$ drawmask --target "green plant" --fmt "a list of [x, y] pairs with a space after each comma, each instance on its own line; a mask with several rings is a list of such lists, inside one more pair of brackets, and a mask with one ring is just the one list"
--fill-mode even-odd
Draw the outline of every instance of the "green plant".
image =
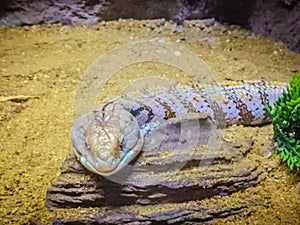
[[290, 85], [287, 89], [274, 105], [273, 108], [267, 106], [267, 110], [268, 110], [272, 118], [272, 122], [274, 127], [274, 138], [277, 144], [280, 156], [287, 164], [291, 169], [295, 168], [300, 169], [300, 73], [298, 73], [290, 80]]

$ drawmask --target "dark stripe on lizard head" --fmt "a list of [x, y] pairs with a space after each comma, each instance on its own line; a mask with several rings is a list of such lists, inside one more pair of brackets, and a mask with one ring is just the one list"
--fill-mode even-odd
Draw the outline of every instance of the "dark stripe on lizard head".
[[153, 119], [154, 115], [154, 114], [150, 106], [148, 106], [142, 103], [137, 101], [137, 103], [141, 106], [134, 110], [132, 109], [131, 108], [130, 113], [135, 117], [137, 117], [142, 111], [146, 110], [147, 112], [147, 120], [144, 122], [148, 123]]

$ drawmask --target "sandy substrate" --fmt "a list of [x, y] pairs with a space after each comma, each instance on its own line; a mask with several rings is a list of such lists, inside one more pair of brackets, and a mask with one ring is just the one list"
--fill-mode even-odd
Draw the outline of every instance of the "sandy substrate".
[[[100, 56], [108, 51], [127, 43], [157, 38], [175, 43], [190, 50], [205, 61], [219, 82], [230, 80], [253, 80], [262, 79], [281, 82], [288, 81], [295, 72], [300, 71], [300, 56], [291, 52], [283, 45], [252, 34], [237, 27], [229, 27], [198, 21], [192, 21], [185, 23], [183, 32], [168, 22], [156, 21], [126, 21], [110, 22], [90, 27], [67, 27], [58, 25], [46, 26], [35, 26], [18, 28], [0, 27], [0, 140], [0, 206], [0, 224], [26, 224], [31, 218], [45, 224], [57, 217], [69, 218], [78, 212], [62, 210], [50, 212], [44, 206], [45, 194], [53, 179], [59, 175], [62, 163], [67, 156], [72, 154], [69, 133], [73, 118], [73, 104], [77, 86], [86, 69]], [[216, 221], [215, 224], [300, 224], [300, 199], [297, 184], [300, 180], [299, 173], [290, 171], [274, 153], [270, 158], [265, 159], [279, 166], [269, 171], [268, 175], [261, 185], [248, 189], [242, 193], [235, 193], [232, 197], [257, 202], [249, 212]], [[100, 99], [114, 96], [129, 83], [140, 78], [154, 75], [178, 82], [185, 83], [194, 77], [168, 65], [148, 62], [135, 64], [116, 73], [107, 82], [100, 94]], [[266, 137], [262, 136], [258, 143], [264, 144]], [[269, 125], [260, 129], [266, 129], [270, 132], [273, 128]], [[12, 99], [1, 98], [13, 95]], [[90, 210], [80, 210], [84, 214]], [[23, 95], [23, 98], [13, 97]]]

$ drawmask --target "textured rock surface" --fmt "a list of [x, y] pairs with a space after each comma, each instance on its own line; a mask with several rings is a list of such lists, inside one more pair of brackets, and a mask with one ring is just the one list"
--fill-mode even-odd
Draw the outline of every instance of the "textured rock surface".
[[[207, 152], [212, 132], [215, 132], [213, 123], [208, 119], [201, 119], [199, 123], [202, 131], [200, 140], [195, 148], [190, 148], [195, 144], [187, 141], [181, 144], [180, 135], [175, 135], [180, 132], [182, 126], [191, 131], [188, 140], [194, 140], [200, 133], [193, 131], [196, 121], [186, 121], [168, 126], [153, 133], [148, 139], [142, 153], [134, 163], [117, 174], [108, 179], [91, 173], [82, 167], [80, 163], [73, 157], [66, 159], [63, 165], [61, 174], [47, 191], [46, 205], [49, 209], [82, 207], [99, 207], [105, 209], [105, 207], [114, 207], [108, 212], [103, 212], [91, 218], [64, 222], [57, 220], [52, 224], [71, 224], [76, 221], [80, 224], [89, 224], [97, 220], [97, 224], [116, 224], [134, 222], [138, 224], [151, 224], [159, 222], [161, 224], [175, 224], [181, 222], [209, 221], [215, 218], [222, 217], [238, 213], [244, 208], [245, 204], [238, 204], [233, 207], [227, 206], [215, 209], [198, 207], [191, 203], [183, 208], [148, 215], [140, 216], [130, 207], [135, 206], [143, 207], [174, 203], [191, 202], [215, 196], [225, 196], [258, 184], [260, 171], [256, 169], [258, 164], [245, 157], [250, 151], [253, 143], [251, 139], [241, 136], [232, 141], [223, 142], [219, 150]], [[158, 144], [154, 142], [161, 136], [163, 131], [167, 135]]]
[[[217, 139], [212, 139], [213, 135], [221, 134], [222, 130], [218, 130], [212, 121], [204, 117], [200, 119], [181, 120], [167, 124], [146, 137], [142, 153], [134, 163], [107, 179], [101, 176], [93, 174], [85, 170], [75, 158], [69, 158], [64, 162], [61, 174], [48, 190], [46, 204], [48, 208], [57, 207], [81, 207], [140, 204], [145, 205], [161, 203], [179, 202], [202, 199], [216, 195], [226, 195], [244, 189], [257, 183], [256, 165], [243, 157], [250, 151], [252, 143], [249, 139], [241, 137], [234, 142], [222, 142]], [[180, 133], [185, 132], [185, 137]]]
[[276, 41], [280, 41], [284, 43], [291, 49], [299, 53], [300, 53], [300, 4], [300, 0], [292, 0], [270, 1], [265, 0], [261, 1], [257, 1], [255, 9], [249, 19], [249, 25], [250, 29], [257, 33], [270, 37]]
[[43, 24], [60, 23], [68, 25], [89, 24], [94, 24], [102, 20], [109, 20], [123, 18], [145, 19], [164, 18], [168, 20], [171, 19], [179, 23], [186, 19], [199, 19], [213, 17], [222, 22], [226, 22], [241, 25], [253, 31], [283, 42], [290, 48], [299, 53], [300, 51], [300, 36], [298, 35], [300, 27], [300, 0], [256, 1], [257, 0], [245, 1], [236, 0], [230, 1], [211, 1], [201, 0], [197, 1], [191, 0], [166, 0], [162, 1], [150, 0], [87, 0], [83, 1], [77, 0], [43, 0], [39, 1], [19, 0], [2, 0], [0, 7], [0, 24], [5, 25], [24, 25]]
[[[114, 206], [137, 204], [143, 205], [184, 201], [202, 199], [217, 195], [225, 196], [229, 194], [257, 184], [258, 173], [255, 168], [246, 161], [239, 162], [244, 165], [241, 170], [236, 170], [231, 166], [222, 164], [213, 166], [202, 173], [193, 174], [189, 178], [187, 173], [196, 173], [185, 168], [182, 172], [177, 172], [175, 179], [155, 181], [151, 180], [155, 183], [147, 183], [131, 180], [122, 185], [115, 183], [97, 175], [93, 175], [88, 172], [73, 158], [68, 158], [64, 164], [62, 173], [48, 190], [46, 204], [47, 208], [74, 207], [94, 207], [116, 205]], [[194, 157], [189, 164], [197, 164], [198, 159]], [[175, 176], [173, 173], [169, 176]], [[186, 178], [182, 177], [186, 174]], [[146, 178], [148, 182], [150, 178]]]
[[106, 224], [104, 225], [113, 224], [125, 224], [144, 225], [157, 224], [161, 225], [170, 224], [181, 224], [186, 225], [197, 224], [211, 221], [216, 218], [222, 218], [242, 212], [247, 206], [246, 204], [242, 204], [238, 206], [227, 207], [215, 209], [210, 209], [203, 207], [195, 205], [194, 206], [182, 208], [145, 215], [139, 215], [135, 212], [129, 212], [124, 209], [116, 209], [102, 212], [97, 216], [91, 216], [87, 218], [75, 219], [66, 220], [56, 219], [52, 221], [52, 225], [71, 225], [75, 224], [80, 225], [88, 225], [92, 224], [95, 225]]
[[102, 6], [104, 8], [103, 1], [95, 1], [89, 0], [85, 1], [75, 0], [70, 0], [66, 1], [62, 0], [43, 0], [39, 1], [19, 0], [15, 0], [11, 1], [3, 1], [2, 6], [0, 9], [0, 24], [5, 25], [15, 25], [17, 26], [24, 25], [45, 24], [60, 23], [68, 25], [89, 24], [93, 24], [97, 23], [100, 19], [96, 16]]

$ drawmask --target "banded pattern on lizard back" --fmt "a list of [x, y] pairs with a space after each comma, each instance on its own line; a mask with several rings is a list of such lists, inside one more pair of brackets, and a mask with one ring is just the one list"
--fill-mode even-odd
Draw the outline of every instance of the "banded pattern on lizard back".
[[222, 111], [225, 117], [226, 125], [240, 124], [247, 125], [256, 125], [270, 122], [270, 117], [265, 109], [265, 105], [273, 106], [286, 88], [288, 84], [284, 83], [280, 84], [273, 84], [269, 82], [259, 81], [255, 82], [243, 82], [232, 86], [226, 85], [217, 85], [199, 89], [177, 85], [164, 88], [158, 91], [148, 90], [132, 95], [121, 96], [114, 99], [106, 101], [99, 105], [92, 111], [82, 116], [73, 124], [71, 134], [72, 138], [73, 150], [76, 156], [83, 165], [92, 172], [105, 176], [109, 176], [117, 172], [127, 165], [139, 153], [143, 146], [144, 135], [150, 132], [169, 119], [183, 116], [187, 116], [191, 113], [204, 113], [213, 118], [215, 117], [215, 111], [213, 105]]

